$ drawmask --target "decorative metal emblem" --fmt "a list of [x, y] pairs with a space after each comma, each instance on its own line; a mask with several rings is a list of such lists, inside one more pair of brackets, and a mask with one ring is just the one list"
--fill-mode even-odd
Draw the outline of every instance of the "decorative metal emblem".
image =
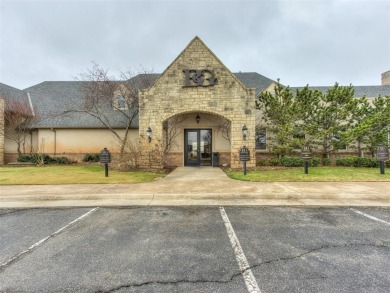
[[215, 76], [213, 71], [205, 69], [200, 70], [194, 69], [184, 69], [183, 71], [185, 76], [184, 83], [184, 87], [194, 87], [203, 86], [201, 87], [213, 86], [217, 83], [217, 78]]

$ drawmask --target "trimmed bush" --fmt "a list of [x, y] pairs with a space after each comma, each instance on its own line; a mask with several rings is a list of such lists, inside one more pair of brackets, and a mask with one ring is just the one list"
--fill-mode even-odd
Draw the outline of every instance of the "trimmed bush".
[[309, 160], [309, 166], [314, 167], [319, 166], [321, 162], [321, 159], [319, 158], [313, 158]]
[[261, 159], [257, 160], [256, 165], [259, 166], [267, 166], [269, 165], [269, 161], [267, 159], [259, 158]]
[[277, 158], [270, 158], [269, 161], [268, 160], [270, 166], [280, 166], [281, 164], [280, 160]]
[[346, 158], [341, 158], [336, 160], [336, 166], [353, 167], [360, 167], [375, 168], [379, 167], [379, 161], [375, 158], [363, 157], [365, 158], [359, 157], [348, 157]]
[[100, 154], [85, 154], [83, 158], [83, 162], [100, 162]]
[[336, 166], [352, 167], [354, 164], [354, 158], [349, 157], [347, 158], [340, 158], [336, 160]]
[[52, 159], [54, 160], [56, 164], [71, 164], [72, 162], [66, 157], [57, 157]]
[[287, 167], [300, 167], [304, 165], [304, 160], [301, 160], [303, 159], [297, 157], [293, 157], [285, 156], [279, 161], [281, 161], [281, 165]]
[[32, 157], [28, 155], [23, 155], [16, 160], [19, 162], [32, 162]]
[[323, 158], [322, 161], [322, 165], [325, 166], [331, 166], [332, 162], [330, 158]]
[[30, 162], [36, 165], [51, 164], [69, 164], [74, 163], [66, 157], [59, 157], [53, 158], [46, 154], [42, 154], [36, 153], [31, 155], [32, 156], [26, 155], [22, 156], [16, 160], [19, 162]]

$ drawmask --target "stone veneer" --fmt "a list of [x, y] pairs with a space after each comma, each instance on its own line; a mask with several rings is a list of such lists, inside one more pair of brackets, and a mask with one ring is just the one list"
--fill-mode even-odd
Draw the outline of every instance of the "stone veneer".
[[4, 99], [1, 99], [0, 97], [0, 165], [3, 165], [4, 163], [4, 142], [5, 140], [4, 135], [4, 131], [5, 123], [4, 116], [5, 104]]
[[381, 78], [381, 85], [390, 85], [390, 69], [389, 71], [382, 73]]
[[[164, 160], [159, 160], [159, 154], [162, 154], [163, 138], [163, 122], [174, 116], [189, 113], [207, 113], [225, 118], [231, 122], [231, 148], [230, 163], [232, 167], [239, 167], [238, 153], [243, 144], [251, 150], [251, 159], [246, 165], [255, 166], [255, 89], [248, 89], [234, 76], [199, 38], [195, 37], [183, 51], [163, 73], [161, 77], [149, 88], [141, 91], [140, 100], [139, 130], [140, 144], [143, 153], [142, 162], [147, 167], [161, 167]], [[217, 81], [217, 85], [204, 87], [183, 87], [185, 76], [183, 72], [184, 69], [208, 70], [213, 71]], [[248, 129], [248, 138], [243, 141], [242, 128], [245, 124]], [[148, 142], [146, 130], [149, 126], [152, 130], [152, 142]]]

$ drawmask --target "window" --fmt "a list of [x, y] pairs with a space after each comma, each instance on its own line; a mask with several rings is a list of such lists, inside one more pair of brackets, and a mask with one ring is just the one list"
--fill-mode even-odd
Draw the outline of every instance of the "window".
[[122, 110], [123, 110], [127, 109], [126, 102], [125, 98], [121, 95], [117, 95], [116, 102], [117, 109]]
[[264, 128], [256, 128], [255, 142], [256, 146], [256, 150], [266, 150], [266, 129]]
[[343, 136], [339, 134], [335, 134], [331, 139], [332, 139], [334, 148], [338, 150], [347, 150], [347, 145], [343, 140]]
[[294, 149], [301, 149], [302, 147], [305, 143], [306, 136], [304, 132], [301, 130], [297, 130], [293, 135], [293, 145]]

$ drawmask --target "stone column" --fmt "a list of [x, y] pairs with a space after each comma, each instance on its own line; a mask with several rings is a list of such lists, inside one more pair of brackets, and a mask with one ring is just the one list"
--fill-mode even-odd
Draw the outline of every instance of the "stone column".
[[4, 163], [4, 148], [5, 136], [4, 138], [5, 132], [5, 121], [4, 117], [5, 105], [4, 99], [0, 98], [0, 165], [3, 165]]

